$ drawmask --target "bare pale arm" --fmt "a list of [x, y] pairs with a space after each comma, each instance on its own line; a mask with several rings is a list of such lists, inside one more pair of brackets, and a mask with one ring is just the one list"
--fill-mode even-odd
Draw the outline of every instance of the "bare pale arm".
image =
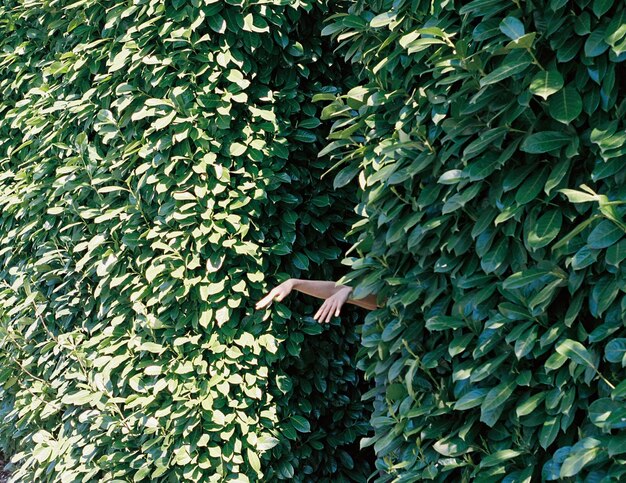
[[358, 299], [351, 298], [352, 292], [352, 287], [336, 283], [332, 281], [314, 280], [306, 280], [290, 278], [273, 289], [262, 299], [257, 302], [256, 307], [257, 310], [267, 308], [274, 300], [282, 301], [293, 289], [318, 298], [325, 299], [322, 305], [315, 315], [313, 319], [323, 322], [329, 322], [333, 316], [339, 316], [342, 306], [346, 303], [350, 303], [369, 310], [373, 310], [380, 307], [377, 303], [377, 298], [375, 294], [371, 294], [365, 297]]
[[306, 294], [323, 299], [327, 299], [342, 290], [349, 291], [350, 295], [346, 302], [369, 310], [373, 310], [379, 307], [376, 295], [372, 294], [360, 299], [353, 299], [351, 295], [352, 291], [352, 287], [336, 283], [332, 281], [314, 280], [292, 279], [294, 289]]

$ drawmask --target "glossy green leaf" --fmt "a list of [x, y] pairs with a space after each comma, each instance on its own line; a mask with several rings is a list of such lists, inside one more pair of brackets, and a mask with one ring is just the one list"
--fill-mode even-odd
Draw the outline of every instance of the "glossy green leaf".
[[575, 88], [568, 86], [555, 93], [550, 97], [549, 104], [549, 111], [551, 116], [555, 119], [563, 123], [568, 124], [579, 117], [582, 112], [583, 105], [581, 96]]
[[563, 88], [564, 82], [563, 78], [559, 71], [554, 69], [555, 70], [543, 70], [536, 74], [531, 81], [529, 89], [533, 94], [543, 98], [545, 100]]

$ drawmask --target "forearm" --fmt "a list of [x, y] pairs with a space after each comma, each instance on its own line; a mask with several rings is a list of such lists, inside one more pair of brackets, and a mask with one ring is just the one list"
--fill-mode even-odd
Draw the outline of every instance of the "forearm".
[[349, 298], [347, 302], [369, 310], [374, 310], [380, 307], [377, 302], [377, 295], [371, 294], [361, 299], [357, 299]]
[[340, 290], [348, 290], [350, 295], [346, 302], [370, 310], [378, 309], [377, 298], [375, 294], [371, 294], [361, 299], [352, 299], [352, 288], [346, 285], [338, 284], [332, 281], [312, 280], [293, 279], [293, 288], [303, 293], [322, 299], [326, 299], [332, 296]]
[[293, 279], [293, 288], [301, 292], [318, 298], [325, 299], [329, 298], [340, 290], [345, 288], [349, 288], [348, 286], [337, 284], [333, 281], [311, 280]]

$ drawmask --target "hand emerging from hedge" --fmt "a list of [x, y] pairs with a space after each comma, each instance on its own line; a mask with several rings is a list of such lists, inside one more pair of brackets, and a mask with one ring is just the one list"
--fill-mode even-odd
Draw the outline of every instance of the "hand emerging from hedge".
[[288, 280], [275, 287], [262, 299], [258, 301], [255, 307], [257, 310], [262, 309], [267, 307], [271, 304], [273, 300], [281, 301], [293, 290], [294, 286], [294, 279], [288, 279]]
[[333, 316], [339, 316], [342, 306], [346, 303], [350, 303], [371, 310], [377, 308], [376, 295], [370, 295], [362, 299], [355, 300], [350, 297], [352, 292], [352, 287], [335, 283], [331, 281], [313, 280], [289, 279], [271, 290], [264, 298], [257, 302], [256, 307], [257, 310], [266, 308], [271, 304], [273, 300], [281, 301], [294, 289], [307, 294], [319, 298], [326, 299], [313, 318], [319, 322], [329, 322]]
[[314, 316], [314, 319], [319, 322], [330, 322], [333, 316], [339, 316], [341, 308], [347, 301], [352, 291], [352, 287], [344, 286], [333, 295], [327, 298]]

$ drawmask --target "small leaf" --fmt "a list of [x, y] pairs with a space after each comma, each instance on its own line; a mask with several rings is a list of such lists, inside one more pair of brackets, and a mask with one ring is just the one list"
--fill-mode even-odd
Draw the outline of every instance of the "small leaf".
[[556, 131], [542, 131], [528, 136], [522, 143], [520, 149], [525, 152], [537, 154], [544, 153], [563, 147], [571, 142], [571, 136], [565, 133]]
[[516, 17], [509, 16], [503, 19], [500, 24], [500, 29], [502, 33], [503, 33], [512, 40], [517, 40], [525, 34], [524, 24]]
[[279, 440], [277, 438], [269, 436], [265, 436], [258, 439], [256, 446], [259, 451], [265, 451], [273, 448], [277, 445], [279, 444]]
[[626, 356], [626, 338], [618, 338], [612, 340], [606, 345], [605, 352], [605, 357], [607, 361], [615, 363], [621, 363], [624, 359], [625, 354]]
[[485, 468], [495, 466], [503, 462], [516, 457], [524, 453], [523, 452], [509, 449], [504, 449], [506, 450], [501, 450], [484, 457], [483, 458], [480, 464], [480, 468]]
[[528, 236], [528, 244], [531, 248], [536, 249], [544, 247], [554, 240], [558, 235], [562, 225], [562, 215], [560, 210], [555, 209], [548, 211], [541, 216], [530, 230]]
[[242, 155], [246, 152], [247, 148], [247, 146], [237, 142], [230, 144], [229, 150], [229, 154], [234, 157], [237, 157]]
[[560, 429], [560, 416], [549, 416], [545, 421], [540, 432], [539, 437], [539, 443], [542, 448], [547, 449], [555, 440], [557, 436]]
[[481, 405], [489, 389], [485, 388], [481, 388], [479, 389], [475, 389], [470, 391], [461, 397], [455, 404], [453, 408], [455, 410], [465, 410], [473, 408]]
[[557, 346], [556, 350], [558, 353], [567, 357], [578, 364], [581, 364], [594, 369], [596, 368], [590, 353], [588, 351], [580, 342], [569, 339], [566, 339]]
[[582, 99], [577, 90], [573, 87], [567, 87], [560, 90], [551, 97], [549, 103], [549, 111], [551, 116], [555, 119], [565, 124], [568, 124], [578, 117], [582, 112], [583, 104]]
[[621, 239], [626, 232], [609, 220], [603, 220], [592, 230], [587, 239], [587, 243], [590, 248], [595, 249], [601, 249], [609, 247]]
[[480, 86], [483, 87], [499, 82], [524, 71], [532, 62], [532, 58], [523, 50], [521, 55], [517, 55], [517, 50], [515, 55], [511, 54], [505, 58], [502, 64], [480, 80]]
[[581, 191], [570, 189], [562, 189], [558, 192], [565, 194], [568, 199], [571, 203], [581, 203], [593, 201], [597, 201], [599, 196], [589, 194]]
[[503, 382], [489, 391], [486, 396], [481, 406], [481, 412], [486, 412], [494, 410], [506, 402], [517, 386], [516, 382], [513, 380], [508, 382]]
[[590, 442], [586, 447], [582, 447], [578, 450], [574, 449], [562, 464], [560, 472], [560, 478], [568, 478], [576, 475], [586, 466], [594, 461], [601, 452], [600, 441], [593, 438], [586, 438], [580, 441]]
[[310, 422], [303, 417], [296, 415], [290, 416], [290, 420], [296, 430], [302, 433], [306, 433], [311, 431]]
[[584, 46], [585, 55], [588, 57], [596, 57], [604, 53], [610, 46], [605, 42], [604, 38], [605, 34], [605, 29], [606, 28], [602, 27], [597, 29], [588, 36]]
[[564, 81], [562, 76], [558, 70], [543, 70], [535, 75], [531, 81], [529, 88], [530, 92], [546, 100], [553, 94], [559, 91], [564, 86]]
[[374, 28], [378, 28], [386, 26], [395, 21], [397, 13], [393, 12], [384, 12], [372, 18], [370, 22], [370, 27]]

